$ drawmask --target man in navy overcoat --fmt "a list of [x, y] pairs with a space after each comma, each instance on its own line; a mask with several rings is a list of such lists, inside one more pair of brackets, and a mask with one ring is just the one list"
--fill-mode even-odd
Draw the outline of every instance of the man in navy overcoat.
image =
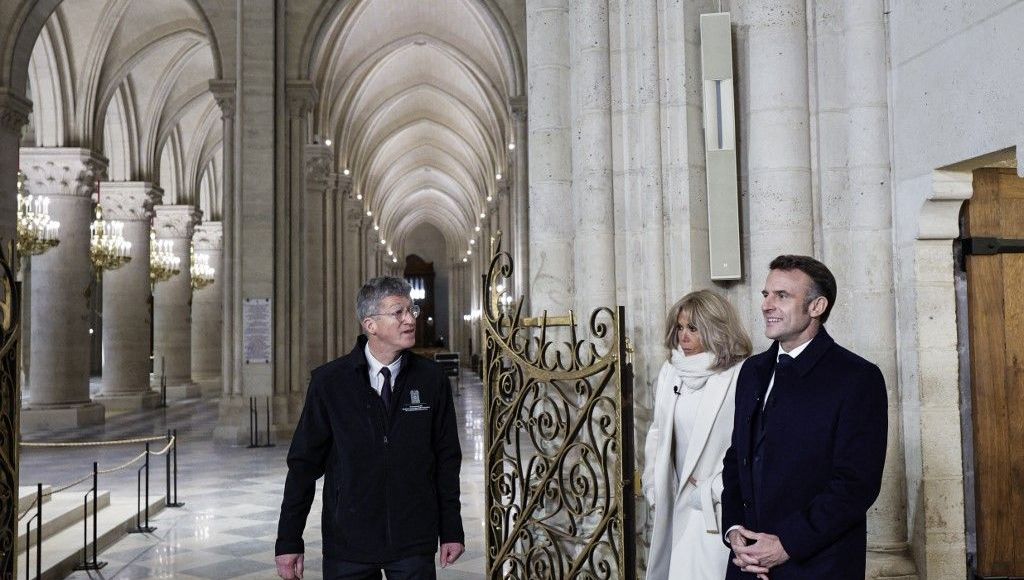
[[807, 256], [780, 256], [773, 261], [762, 294], [766, 336], [775, 341], [768, 350], [746, 360], [738, 379], [732, 444], [724, 459], [722, 500], [724, 540], [734, 552], [726, 579], [769, 578], [773, 580], [864, 580], [866, 547], [866, 512], [879, 494], [887, 441], [887, 398], [883, 376], [877, 366], [836, 344], [823, 327], [836, 298], [836, 280], [825, 265]]

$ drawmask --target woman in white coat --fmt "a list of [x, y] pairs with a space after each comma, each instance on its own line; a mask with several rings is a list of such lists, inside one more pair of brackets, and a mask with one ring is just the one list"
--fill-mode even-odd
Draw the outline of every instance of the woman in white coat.
[[720, 495], [722, 490], [721, 476], [724, 456], [730, 444], [733, 421], [735, 386], [741, 363], [751, 353], [752, 345], [732, 305], [723, 296], [708, 290], [700, 290], [686, 295], [669, 310], [666, 326], [666, 342], [670, 355], [660, 372], [655, 389], [654, 418], [645, 444], [646, 464], [642, 480], [644, 493], [654, 508], [654, 521], [647, 575], [647, 580], [721, 580], [725, 578], [730, 552], [721, 539]]

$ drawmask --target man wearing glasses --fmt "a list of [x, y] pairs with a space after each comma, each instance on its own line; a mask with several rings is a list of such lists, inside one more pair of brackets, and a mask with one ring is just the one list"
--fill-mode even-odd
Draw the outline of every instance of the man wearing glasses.
[[443, 568], [457, 560], [464, 550], [464, 534], [461, 520], [459, 479], [461, 452], [449, 379], [438, 365], [406, 350], [415, 344], [416, 319], [420, 311], [410, 298], [410, 285], [400, 278], [378, 277], [364, 284], [357, 297], [357, 311], [364, 332], [350, 353], [313, 371], [303, 410], [291, 444], [276, 546], [277, 573], [284, 579], [302, 578], [304, 546], [302, 534], [315, 492], [315, 481], [325, 474], [322, 521], [324, 578], [349, 580], [380, 579], [382, 570], [389, 580], [425, 580], [437, 578], [432, 558], [440, 543], [439, 563]]

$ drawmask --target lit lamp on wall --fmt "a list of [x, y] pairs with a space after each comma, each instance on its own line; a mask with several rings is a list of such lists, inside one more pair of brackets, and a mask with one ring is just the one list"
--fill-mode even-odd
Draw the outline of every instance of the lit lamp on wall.
[[423, 280], [420, 278], [413, 278], [408, 280], [407, 280], [412, 288], [411, 289], [410, 296], [414, 301], [423, 300], [426, 298], [426, 293]]
[[155, 233], [151, 229], [150, 240], [151, 244], [150, 263], [150, 279], [152, 285], [165, 281], [180, 273], [180, 258], [174, 255], [173, 250], [173, 241], [169, 240], [157, 240]]
[[215, 270], [210, 264], [210, 256], [207, 254], [196, 254], [193, 246], [190, 250], [191, 260], [191, 287], [195, 290], [201, 289], [210, 285], [214, 282]]
[[49, 218], [49, 199], [42, 196], [24, 195], [25, 174], [19, 171], [17, 177], [17, 233], [16, 248], [19, 255], [23, 257], [42, 254], [51, 248], [59, 244], [58, 235], [60, 223]]

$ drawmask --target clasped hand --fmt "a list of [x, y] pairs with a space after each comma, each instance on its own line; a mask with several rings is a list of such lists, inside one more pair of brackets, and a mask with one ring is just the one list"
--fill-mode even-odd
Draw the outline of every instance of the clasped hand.
[[732, 562], [744, 572], [755, 574], [762, 580], [767, 580], [770, 569], [786, 562], [789, 558], [778, 537], [772, 534], [754, 532], [741, 527], [729, 532], [729, 539], [734, 555]]

